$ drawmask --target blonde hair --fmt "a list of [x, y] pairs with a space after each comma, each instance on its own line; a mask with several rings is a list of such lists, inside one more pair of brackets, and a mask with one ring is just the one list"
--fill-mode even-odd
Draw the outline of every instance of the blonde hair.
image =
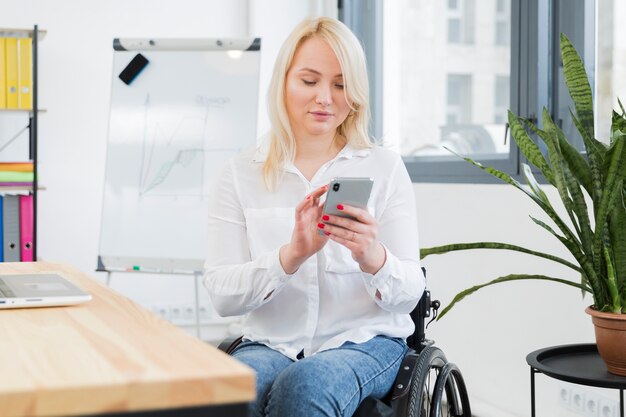
[[282, 168], [285, 161], [293, 161], [295, 154], [295, 140], [288, 117], [285, 102], [285, 82], [295, 54], [299, 47], [307, 40], [315, 37], [323, 40], [331, 47], [338, 59], [343, 75], [345, 97], [351, 108], [350, 114], [338, 128], [337, 133], [346, 139], [347, 143], [357, 148], [368, 148], [372, 146], [368, 133], [370, 117], [369, 102], [369, 87], [365, 55], [359, 41], [349, 28], [336, 19], [322, 17], [303, 21], [293, 30], [281, 47], [275, 65], [267, 96], [268, 115], [272, 126], [268, 134], [269, 146], [268, 156], [263, 166], [263, 176], [265, 184], [270, 191], [275, 190], [282, 176]]

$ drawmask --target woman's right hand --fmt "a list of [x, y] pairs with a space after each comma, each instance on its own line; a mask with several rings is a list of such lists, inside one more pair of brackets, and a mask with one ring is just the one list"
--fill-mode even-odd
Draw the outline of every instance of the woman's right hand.
[[296, 206], [295, 213], [295, 224], [290, 243], [280, 248], [280, 261], [284, 271], [288, 274], [292, 274], [296, 272], [302, 263], [312, 255], [318, 252], [328, 241], [328, 237], [319, 235], [317, 226], [321, 219], [323, 208], [320, 204], [320, 198], [327, 190], [329, 186], [325, 185], [315, 190]]

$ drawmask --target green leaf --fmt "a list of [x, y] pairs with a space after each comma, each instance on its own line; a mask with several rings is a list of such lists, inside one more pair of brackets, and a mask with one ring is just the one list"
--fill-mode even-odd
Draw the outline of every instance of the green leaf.
[[503, 282], [523, 280], [543, 280], [556, 282], [568, 285], [580, 289], [585, 292], [590, 292], [589, 288], [577, 283], [568, 280], [541, 275], [519, 274], [512, 274], [500, 277], [484, 284], [474, 286], [459, 293], [454, 297], [450, 304], [445, 307], [439, 314], [437, 320], [441, 319], [455, 305], [466, 297], [483, 288], [489, 286]]
[[618, 112], [613, 111], [612, 114], [611, 134], [610, 141], [611, 146], [617, 139], [626, 135], [626, 119], [617, 113]]
[[607, 267], [607, 284], [609, 292], [611, 299], [611, 303], [609, 307], [611, 312], [619, 314], [622, 309], [621, 301], [618, 290], [615, 276], [615, 272], [613, 268], [613, 264], [608, 248], [604, 246], [604, 254]]
[[420, 257], [422, 259], [430, 255], [436, 255], [456, 251], [478, 249], [491, 249], [508, 250], [520, 252], [555, 261], [579, 272], [582, 272], [581, 268], [576, 265], [561, 258], [548, 254], [531, 250], [526, 248], [510, 244], [495, 242], [473, 242], [471, 243], [459, 243], [427, 248], [422, 248], [420, 251]]
[[542, 201], [546, 204], [551, 206], [550, 202], [547, 196], [541, 188], [538, 182], [533, 175], [532, 170], [528, 164], [522, 163], [522, 171], [527, 183], [530, 187], [532, 192]]
[[581, 58], [572, 44], [565, 34], [561, 32], [560, 37], [560, 43], [561, 55], [563, 63], [563, 72], [565, 81], [575, 106], [577, 115], [584, 129], [587, 133], [588, 137], [594, 138], [594, 126], [593, 103], [591, 87]]
[[584, 141], [590, 168], [591, 176], [591, 190], [587, 189], [592, 197], [594, 204], [594, 211], [598, 210], [599, 203], [601, 199], [603, 190], [602, 185], [602, 166], [604, 162], [606, 151], [605, 145], [588, 136], [586, 131], [582, 126], [580, 122], [570, 110], [570, 114], [574, 123], [581, 134]]
[[595, 270], [593, 262], [590, 259], [592, 255], [586, 255], [581, 252], [579, 247], [572, 241], [558, 234], [549, 226], [545, 223], [531, 216], [529, 216], [535, 223], [546, 230], [558, 239], [575, 257], [582, 269], [582, 279], [583, 283], [587, 281], [593, 290], [594, 296], [597, 299], [604, 301], [608, 297], [605, 289]]
[[[570, 170], [580, 168], [577, 166], [570, 167], [564, 158], [561, 149], [561, 144], [568, 144], [564, 134], [553, 121], [547, 110], [543, 108], [543, 121], [545, 130], [545, 134], [543, 138], [547, 146], [551, 165], [555, 176], [555, 181], [559, 194], [569, 216], [577, 232], [584, 253], [588, 254], [592, 254], [593, 238], [588, 211], [584, 196], [576, 178]], [[583, 167], [586, 168], [587, 166], [583, 159]], [[596, 273], [600, 272], [596, 269]]]
[[607, 158], [605, 172], [604, 191], [597, 211], [595, 215], [595, 232], [593, 250], [595, 255], [603, 255], [602, 245], [604, 236], [607, 230], [608, 222], [608, 217], [610, 213], [622, 198], [624, 179], [626, 175], [626, 150], [625, 141], [622, 137], [622, 140], [617, 140], [612, 144], [607, 153]]
[[[593, 196], [592, 175], [590, 166], [586, 159], [581, 155], [580, 151], [570, 144], [563, 134], [558, 135], [559, 144], [562, 154], [570, 169], [587, 192], [589, 196]], [[574, 118], [573, 114], [570, 115]]]
[[566, 176], [566, 171], [565, 162], [560, 151], [557, 128], [546, 108], [543, 108], [542, 116], [544, 129], [546, 133], [544, 140], [547, 146], [551, 167], [553, 171], [556, 185], [559, 195], [569, 217], [577, 232], [578, 236], [582, 236], [579, 224], [577, 220], [578, 215], [575, 210], [576, 208], [569, 191]]
[[587, 131], [578, 118], [573, 114], [570, 108], [570, 115], [573, 121], [583, 140], [587, 154], [596, 154], [596, 159], [602, 162], [607, 148], [605, 144], [592, 137], [589, 136]]
[[[508, 118], [512, 136], [515, 142], [522, 153], [529, 161], [541, 171], [543, 176], [552, 184], [554, 184], [553, 175], [549, 165], [545, 159], [540, 149], [530, 138], [516, 116], [509, 110], [508, 113]], [[535, 125], [524, 119], [526, 124], [537, 133], [538, 128]]]
[[[609, 233], [613, 251], [614, 266], [617, 284], [619, 292], [623, 296], [622, 307], [626, 309], [626, 232], [626, 208], [621, 204], [616, 204], [609, 218]], [[626, 191], [622, 189], [623, 196], [626, 195]]]
[[533, 222], [535, 223], [546, 230], [554, 236], [561, 241], [566, 240], [566, 238], [560, 235], [552, 228], [544, 222], [536, 218], [531, 215], [529, 215]]
[[[582, 165], [579, 165], [580, 160], [573, 158], [571, 165], [567, 162], [562, 153], [559, 153], [560, 160], [563, 164], [563, 171], [567, 189], [571, 198], [573, 206], [572, 207], [579, 225], [579, 238], [586, 254], [591, 254], [593, 243], [593, 234], [590, 222], [590, 214], [579, 182], [572, 171], [587, 170], [588, 166], [582, 157]], [[563, 151], [561, 144], [569, 148], [574, 152], [578, 153], [568, 142], [563, 132], [558, 126], [554, 125], [558, 140], [556, 148], [559, 151]]]

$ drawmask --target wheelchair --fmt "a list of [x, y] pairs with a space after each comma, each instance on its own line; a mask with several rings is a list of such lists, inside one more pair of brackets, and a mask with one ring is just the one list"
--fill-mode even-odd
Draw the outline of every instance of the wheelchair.
[[[409, 349], [403, 360], [391, 391], [382, 399], [366, 398], [360, 405], [353, 417], [471, 417], [470, 401], [460, 369], [454, 363], [448, 362], [443, 351], [434, 345], [434, 341], [425, 338], [425, 331], [427, 326], [426, 319], [432, 316], [431, 321], [435, 319], [440, 305], [438, 300], [431, 301], [430, 291], [425, 290], [417, 306], [410, 314], [415, 326], [415, 332], [406, 339]], [[217, 348], [229, 354], [240, 344], [242, 337], [225, 339]]]

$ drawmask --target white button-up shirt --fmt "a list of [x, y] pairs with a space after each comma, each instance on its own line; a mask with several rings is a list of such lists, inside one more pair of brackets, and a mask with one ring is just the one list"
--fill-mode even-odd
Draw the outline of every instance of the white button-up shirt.
[[[243, 337], [268, 345], [294, 360], [302, 350], [305, 356], [342, 345], [346, 341], [362, 343], [377, 335], [406, 338], [413, 332], [414, 326], [409, 314], [416, 305], [425, 287], [425, 281], [420, 267], [415, 198], [411, 181], [399, 155], [384, 148], [356, 149], [347, 145], [335, 158], [322, 166], [309, 182], [293, 164], [287, 163], [284, 177], [275, 192], [269, 192], [263, 183], [262, 168], [266, 155], [262, 149], [242, 154], [229, 161], [217, 177], [212, 189], [209, 213], [209, 248], [205, 267], [204, 284], [218, 313], [223, 316], [245, 315]], [[313, 190], [328, 183], [334, 177], [370, 177], [375, 179], [367, 210], [379, 221], [379, 240], [386, 249], [386, 259], [382, 268], [374, 275], [362, 271], [348, 249], [330, 240], [319, 252], [305, 261], [294, 274], [286, 274], [279, 261], [279, 248], [290, 242], [294, 221], [295, 207]]]

